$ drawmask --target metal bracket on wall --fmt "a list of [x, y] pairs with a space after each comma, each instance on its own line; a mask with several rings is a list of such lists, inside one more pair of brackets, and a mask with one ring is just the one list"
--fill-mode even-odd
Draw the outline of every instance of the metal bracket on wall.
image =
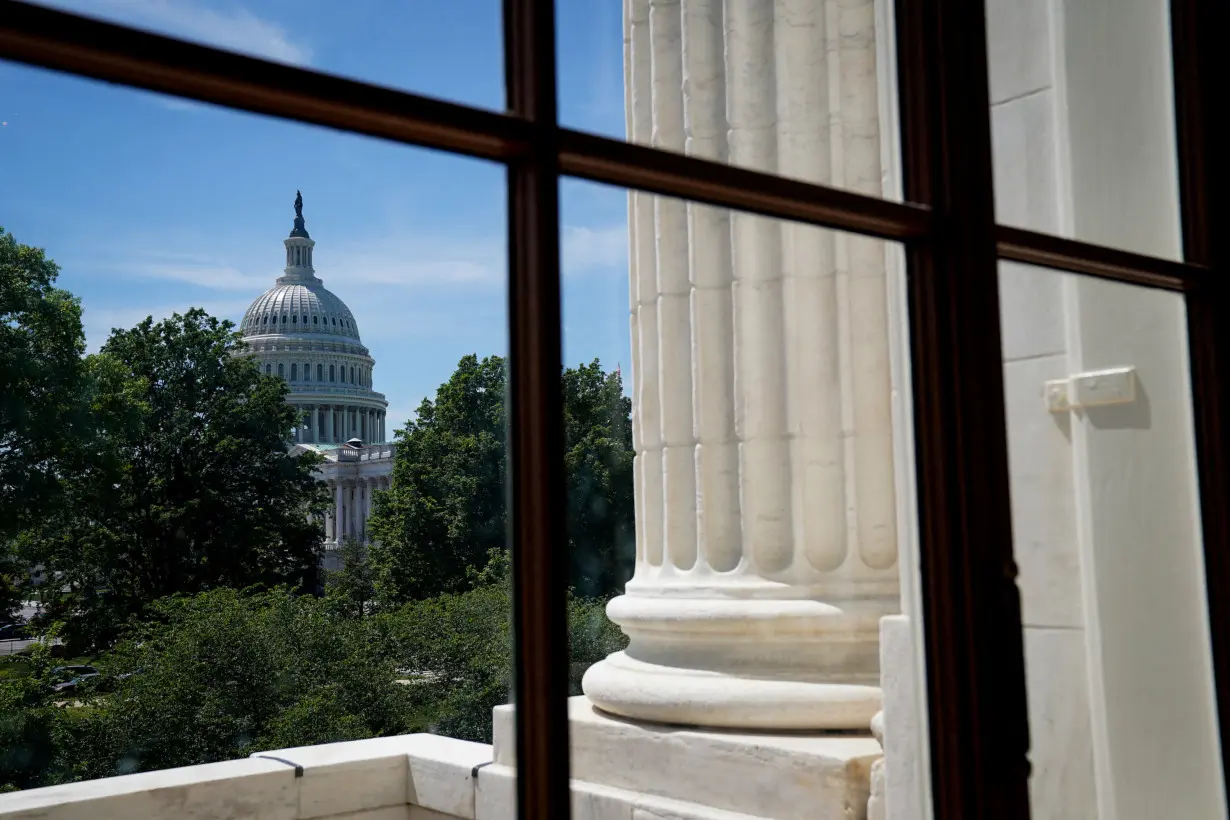
[[1075, 374], [1063, 379], [1050, 380], [1044, 383], [1044, 394], [1049, 412], [1060, 413], [1089, 407], [1133, 403], [1136, 397], [1135, 367], [1128, 366]]

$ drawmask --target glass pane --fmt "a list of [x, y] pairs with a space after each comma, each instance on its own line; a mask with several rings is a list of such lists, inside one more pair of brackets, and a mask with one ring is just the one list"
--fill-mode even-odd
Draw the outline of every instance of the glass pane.
[[594, 0], [583, 3], [558, 0], [560, 119], [564, 126], [874, 196], [900, 198], [896, 170], [896, 88], [891, 3], [886, 0], [789, 0], [785, 2], [692, 0]]
[[1167, 815], [1224, 819], [1226, 812], [1214, 695], [1192, 427], [1192, 410], [1183, 300], [1177, 294], [1003, 262], [1000, 270], [1004, 366], [1015, 549], [1020, 575], [1032, 742], [1031, 800], [1034, 818], [1156, 819]]
[[1007, 224], [1157, 256], [1177, 258], [1181, 255], [1168, 2], [1164, 0], [988, 0], [987, 12], [997, 220]]
[[[0, 385], [0, 735], [0, 793], [0, 813], [74, 801], [78, 813], [141, 818], [404, 815], [409, 805], [446, 813], [472, 784], [472, 767], [490, 762], [493, 709], [509, 702], [512, 668], [505, 526], [506, 174], [499, 166], [220, 109], [187, 116], [140, 92], [4, 64], [0, 85], [14, 91], [0, 166]], [[432, 774], [407, 796], [406, 759]], [[183, 784], [164, 802], [147, 792]], [[122, 776], [103, 785], [76, 782]]]
[[446, 0], [442, 2], [384, 3], [367, 0], [339, 3], [328, 0], [252, 0], [243, 3], [202, 0], [31, 0], [42, 5], [269, 60], [490, 109], [504, 109], [502, 20], [500, 0]]
[[565, 335], [565, 384], [572, 649], [570, 717], [575, 801], [614, 816], [858, 817], [929, 816], [926, 719], [918, 590], [904, 283], [900, 247], [880, 241], [661, 197], [633, 194], [632, 212], [647, 206], [651, 217], [625, 228], [628, 193], [574, 180], [562, 186]]

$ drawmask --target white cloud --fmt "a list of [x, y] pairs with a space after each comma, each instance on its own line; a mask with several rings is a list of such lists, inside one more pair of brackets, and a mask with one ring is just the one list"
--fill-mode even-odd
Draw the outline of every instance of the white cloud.
[[414, 287], [426, 285], [464, 285], [479, 286], [503, 283], [506, 270], [506, 248], [503, 242], [490, 239], [451, 238], [425, 235], [406, 235], [347, 242], [337, 247], [318, 247], [315, 259], [318, 274], [328, 282], [339, 276], [348, 282], [397, 287]]
[[211, 289], [224, 290], [237, 290], [260, 293], [271, 285], [270, 277], [247, 274], [231, 266], [211, 262], [207, 260], [188, 260], [180, 263], [163, 263], [139, 264], [123, 269], [136, 277], [192, 284]]
[[[501, 238], [474, 238], [408, 234], [317, 246], [315, 260], [317, 273], [331, 290], [344, 292], [357, 286], [372, 285], [386, 297], [390, 290], [460, 287], [468, 292], [502, 290], [506, 281], [506, 245]], [[136, 238], [108, 249], [102, 270], [111, 277], [180, 283], [210, 290], [249, 294], [253, 298], [272, 286], [275, 278], [281, 274], [280, 255], [266, 243], [225, 247], [198, 255], [148, 246], [148, 237]], [[562, 259], [564, 275], [573, 276], [596, 270], [626, 269], [627, 236], [624, 224], [605, 227], [563, 226], [562, 234]], [[193, 246], [194, 241], [179, 241], [173, 247]]]
[[234, 4], [224, 10], [211, 8], [193, 0], [40, 0], [46, 4], [66, 10], [152, 30], [165, 34], [183, 37], [210, 45], [291, 64], [304, 65], [311, 63], [312, 54], [308, 46], [291, 38], [283, 27]]
[[600, 228], [569, 226], [562, 227], [561, 247], [562, 266], [564, 275], [573, 275], [595, 269], [615, 267], [626, 267], [628, 250], [628, 233], [624, 223]]

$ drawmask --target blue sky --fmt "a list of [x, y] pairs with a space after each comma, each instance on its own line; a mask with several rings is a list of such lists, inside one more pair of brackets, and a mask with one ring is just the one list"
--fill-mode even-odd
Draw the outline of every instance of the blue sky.
[[[350, 306], [376, 362], [375, 379], [399, 425], [450, 373], [461, 355], [505, 352], [505, 175], [500, 166], [0, 62], [0, 224], [24, 243], [42, 247], [62, 266], [60, 284], [82, 298], [88, 344], [95, 350], [112, 329], [196, 306], [237, 322], [245, 309], [280, 273], [296, 188], [302, 190], [318, 276]], [[239, 0], [50, 0], [45, 4], [294, 64], [487, 108], [503, 107], [500, 0]], [[561, 189], [566, 364], [600, 358], [608, 369], [628, 362], [626, 197], [622, 191], [572, 180]], [[621, 0], [561, 0], [559, 7], [560, 119], [570, 126], [618, 137], [623, 132]]]

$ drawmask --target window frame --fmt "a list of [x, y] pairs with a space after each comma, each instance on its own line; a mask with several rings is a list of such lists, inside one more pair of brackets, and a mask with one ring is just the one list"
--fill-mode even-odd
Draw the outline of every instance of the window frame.
[[508, 172], [509, 395], [519, 817], [569, 817], [566, 597], [560, 322], [559, 178], [568, 176], [896, 241], [906, 244], [922, 582], [934, 814], [935, 818], [1028, 818], [1028, 732], [1019, 594], [1012, 550], [997, 273], [999, 259], [1183, 293], [1186, 304], [1206, 576], [1222, 748], [1230, 744], [1230, 306], [1226, 159], [1211, 147], [1230, 144], [1225, 118], [1215, 117], [1213, 77], [1221, 76], [1216, 0], [1171, 0], [1171, 27], [1184, 260], [1176, 262], [994, 223], [984, 0], [895, 0], [896, 42], [905, 202], [894, 202], [561, 128], [557, 117], [555, 28], [553, 0], [503, 0], [507, 113], [483, 110], [249, 57], [13, 0], [0, 0], [0, 58], [231, 107], [503, 163]]

